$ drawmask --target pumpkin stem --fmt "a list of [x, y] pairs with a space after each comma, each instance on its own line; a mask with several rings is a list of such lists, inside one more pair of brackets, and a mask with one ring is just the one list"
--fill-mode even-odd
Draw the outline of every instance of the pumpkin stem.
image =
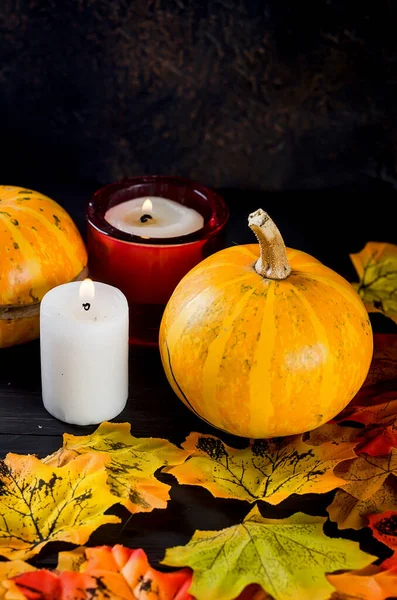
[[256, 272], [265, 278], [279, 280], [287, 278], [291, 272], [291, 268], [287, 256], [286, 248], [283, 239], [279, 230], [273, 221], [265, 211], [260, 209], [250, 214], [248, 220], [248, 224], [258, 240], [260, 247], [260, 256], [255, 265]]

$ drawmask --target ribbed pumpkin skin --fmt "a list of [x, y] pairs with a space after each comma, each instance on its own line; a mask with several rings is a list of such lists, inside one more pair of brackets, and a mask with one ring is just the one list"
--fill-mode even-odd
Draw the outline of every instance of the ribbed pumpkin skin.
[[[87, 264], [87, 253], [81, 237], [70, 216], [54, 201], [38, 192], [14, 186], [0, 186], [0, 309], [5, 306], [25, 307], [38, 302], [48, 290], [57, 285], [68, 282], [77, 277]], [[24, 342], [39, 337], [39, 316], [30, 316], [25, 318], [0, 319], [0, 348]]]
[[209, 257], [190, 271], [178, 285], [165, 310], [160, 331], [160, 351], [167, 378], [178, 397], [196, 414], [216, 427], [236, 435], [251, 438], [263, 438], [296, 434], [311, 430], [335, 416], [345, 407], [361, 387], [369, 369], [373, 348], [372, 330], [365, 307], [351, 285], [337, 274], [309, 255], [300, 251], [286, 249], [293, 273], [282, 281], [264, 279], [254, 271], [254, 265], [259, 256], [259, 247], [255, 245], [229, 247]]

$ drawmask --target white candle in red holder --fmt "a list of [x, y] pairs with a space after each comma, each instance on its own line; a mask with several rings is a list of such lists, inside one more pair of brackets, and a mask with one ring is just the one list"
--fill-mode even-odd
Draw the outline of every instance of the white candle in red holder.
[[123, 293], [118, 289], [106, 284], [85, 280], [81, 282], [73, 282], [53, 288], [42, 299], [40, 313], [40, 332], [42, 387], [43, 403], [49, 413], [60, 420], [71, 424], [82, 425], [96, 424], [115, 417], [124, 409], [128, 396], [128, 303]]
[[151, 196], [132, 199], [112, 207], [105, 213], [105, 220], [117, 229], [133, 235], [149, 238], [169, 238], [187, 235], [201, 229], [204, 225], [204, 218], [199, 212], [172, 200], [163, 197]]

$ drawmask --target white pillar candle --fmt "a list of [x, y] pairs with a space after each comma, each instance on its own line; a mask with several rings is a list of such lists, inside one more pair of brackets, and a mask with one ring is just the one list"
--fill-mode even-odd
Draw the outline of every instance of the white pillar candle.
[[43, 403], [49, 413], [60, 420], [71, 424], [82, 425], [96, 424], [115, 417], [124, 409], [128, 396], [128, 303], [123, 293], [116, 288], [106, 284], [86, 280], [61, 285], [50, 290], [42, 299], [40, 313], [40, 335], [42, 386]]
[[133, 235], [148, 238], [166, 238], [183, 236], [194, 232], [204, 227], [204, 218], [200, 213], [193, 209], [166, 198], [154, 196], [131, 199], [111, 208], [105, 213], [105, 218], [113, 227]]

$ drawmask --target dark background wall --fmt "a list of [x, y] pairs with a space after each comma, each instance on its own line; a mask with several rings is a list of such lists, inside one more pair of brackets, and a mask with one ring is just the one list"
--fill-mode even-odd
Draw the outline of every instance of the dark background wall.
[[397, 13], [395, 0], [366, 3], [353, 1], [235, 0], [2, 0], [0, 7], [1, 54], [0, 73], [0, 135], [1, 145], [0, 180], [5, 183], [22, 183], [36, 181], [85, 181], [106, 182], [130, 175], [146, 173], [170, 173], [184, 175], [212, 185], [270, 189], [315, 189], [341, 185], [363, 185], [378, 178], [393, 186], [396, 179], [397, 145]]

